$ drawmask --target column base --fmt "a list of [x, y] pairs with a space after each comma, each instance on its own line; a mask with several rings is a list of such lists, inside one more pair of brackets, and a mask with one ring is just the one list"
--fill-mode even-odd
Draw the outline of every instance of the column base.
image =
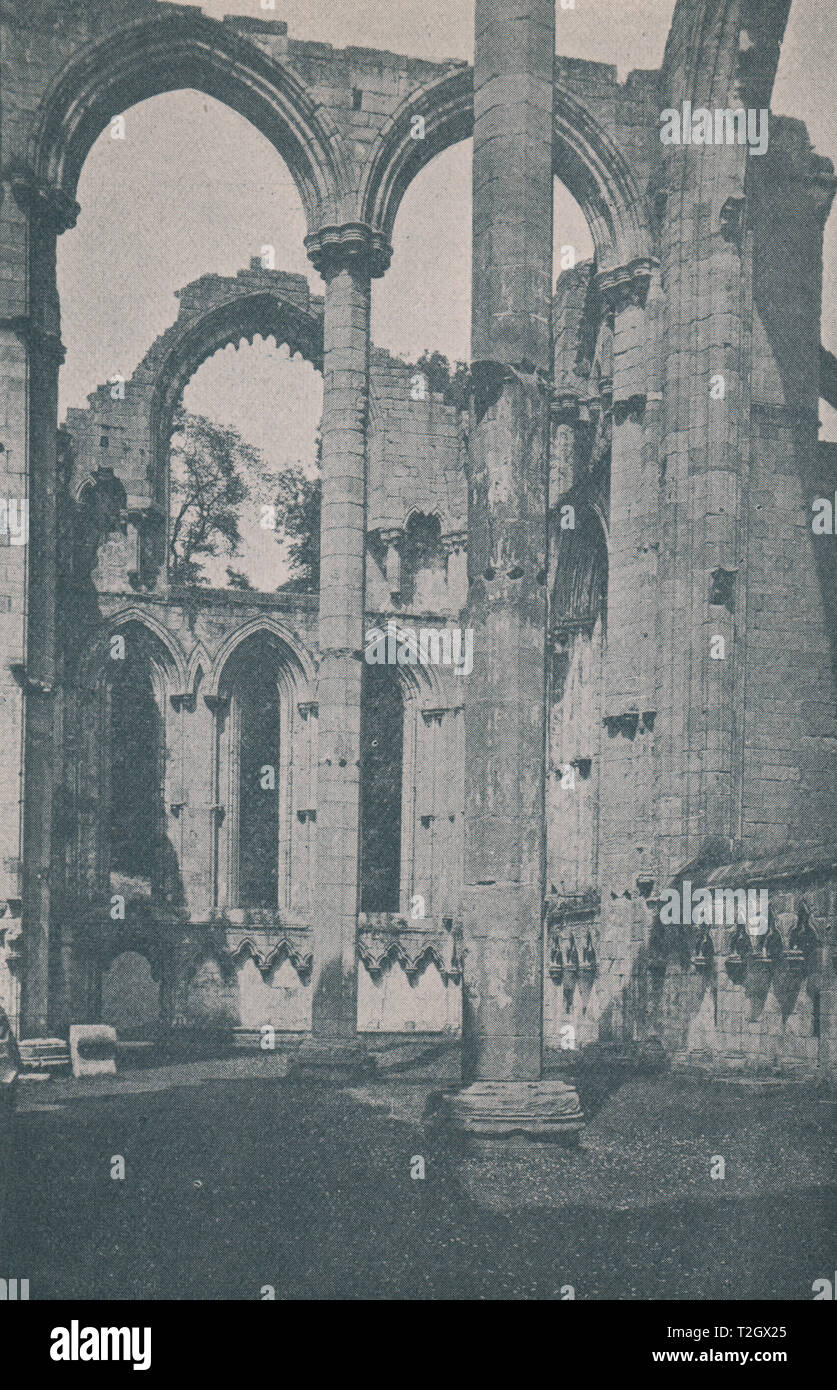
[[478, 1081], [458, 1091], [447, 1093], [444, 1099], [444, 1112], [448, 1123], [454, 1128], [471, 1134], [498, 1137], [520, 1134], [536, 1139], [562, 1139], [569, 1143], [578, 1143], [577, 1137], [584, 1126], [584, 1118], [576, 1088], [556, 1080], [533, 1081]]
[[287, 1075], [289, 1080], [296, 1081], [316, 1082], [333, 1085], [346, 1085], [369, 1080], [375, 1071], [375, 1059], [368, 1052], [364, 1044], [354, 1041], [307, 1040], [300, 1045], [292, 1056]]

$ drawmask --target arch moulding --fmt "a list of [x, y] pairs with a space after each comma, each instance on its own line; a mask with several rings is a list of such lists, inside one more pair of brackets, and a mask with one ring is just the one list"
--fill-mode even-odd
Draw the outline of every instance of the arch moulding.
[[80, 170], [92, 144], [114, 115], [141, 101], [172, 90], [192, 88], [211, 96], [242, 115], [264, 135], [287, 164], [299, 192], [310, 232], [327, 219], [339, 219], [352, 185], [341, 136], [327, 112], [313, 102], [300, 79], [282, 63], [271, 59], [230, 28], [194, 10], [189, 13], [159, 14], [115, 30], [97, 42], [83, 46], [56, 77], [47, 92], [29, 146], [29, 165], [37, 180], [68, 201], [74, 201]]
[[230, 659], [241, 645], [254, 635], [263, 634], [276, 638], [285, 650], [290, 674], [297, 687], [303, 690], [314, 689], [316, 682], [316, 666], [310, 653], [298, 637], [288, 626], [272, 615], [263, 615], [246, 622], [229, 635], [216, 653], [208, 676], [204, 698], [209, 702], [217, 701], [221, 693], [225, 670]]
[[[653, 242], [644, 202], [627, 160], [593, 112], [558, 81], [554, 87], [553, 146], [554, 171], [582, 208], [592, 232], [599, 271], [612, 271], [653, 257]], [[361, 219], [391, 241], [400, 202], [413, 179], [434, 156], [473, 134], [473, 72], [464, 66], [412, 93], [392, 116], [380, 134], [363, 173], [360, 194]], [[416, 116], [424, 121], [424, 137], [418, 140], [412, 133]]]

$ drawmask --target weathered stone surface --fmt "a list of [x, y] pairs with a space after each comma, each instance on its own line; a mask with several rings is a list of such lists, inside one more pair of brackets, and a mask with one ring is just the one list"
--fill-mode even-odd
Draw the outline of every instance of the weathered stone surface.
[[553, 1080], [532, 1081], [480, 1081], [445, 1096], [445, 1107], [448, 1119], [454, 1128], [489, 1137], [505, 1137], [515, 1134], [522, 1134], [538, 1139], [577, 1137], [584, 1126], [584, 1118], [577, 1093], [571, 1085]]

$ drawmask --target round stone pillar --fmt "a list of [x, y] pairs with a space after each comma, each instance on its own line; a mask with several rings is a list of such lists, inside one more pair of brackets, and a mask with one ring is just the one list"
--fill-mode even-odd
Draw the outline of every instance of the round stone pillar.
[[554, 0], [477, 0], [474, 84], [472, 407], [469, 450], [468, 626], [473, 629], [474, 670], [463, 682], [465, 723], [465, 819], [463, 1079], [470, 1084], [447, 1100], [453, 1124], [483, 1134], [527, 1133], [535, 1137], [577, 1132], [582, 1121], [574, 1089], [542, 1078], [545, 698], [545, 644], [547, 609], [547, 517], [552, 356], [551, 332]]
[[322, 422], [322, 490], [319, 631], [320, 644], [317, 827], [317, 864], [314, 920], [313, 1049], [304, 1065], [330, 1070], [339, 1065], [340, 1050], [348, 1058], [356, 1041], [356, 936], [359, 895], [360, 765], [361, 685], [364, 641], [367, 429], [368, 422], [371, 276], [382, 274], [388, 259], [366, 227], [326, 228], [308, 239], [309, 255], [326, 282], [324, 325], [324, 400]]

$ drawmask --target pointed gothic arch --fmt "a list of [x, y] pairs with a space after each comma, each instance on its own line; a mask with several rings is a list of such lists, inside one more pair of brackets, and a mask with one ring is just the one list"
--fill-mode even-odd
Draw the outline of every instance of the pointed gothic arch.
[[299, 192], [310, 231], [315, 230], [323, 216], [337, 216], [351, 186], [340, 136], [327, 114], [309, 96], [301, 80], [282, 63], [272, 60], [226, 25], [196, 12], [161, 13], [117, 29], [79, 50], [56, 77], [47, 92], [30, 143], [30, 164], [39, 182], [52, 188], [65, 202], [74, 203], [80, 171], [91, 145], [115, 114], [141, 101], [171, 90], [190, 88], [204, 92], [245, 117], [267, 138], [287, 164]]
[[[653, 257], [653, 242], [645, 203], [626, 158], [591, 110], [557, 80], [554, 89], [553, 148], [554, 171], [581, 208], [591, 228], [599, 271], [607, 272]], [[360, 193], [361, 218], [391, 242], [402, 198], [413, 179], [437, 154], [473, 134], [473, 72], [463, 66], [410, 94], [381, 130], [364, 169]], [[423, 121], [423, 138], [415, 138], [415, 118]]]

